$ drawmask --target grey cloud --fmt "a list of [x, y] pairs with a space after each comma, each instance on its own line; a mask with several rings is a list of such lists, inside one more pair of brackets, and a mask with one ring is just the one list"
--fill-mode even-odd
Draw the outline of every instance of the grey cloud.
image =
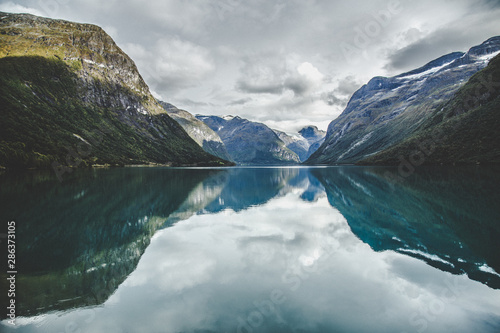
[[295, 96], [302, 96], [308, 92], [314, 87], [314, 83], [304, 77], [288, 74], [283, 74], [284, 78], [282, 82], [252, 82], [252, 78], [240, 79], [235, 87], [242, 92], [255, 93], [282, 94], [285, 90], [289, 90], [293, 91]]
[[355, 77], [351, 75], [344, 78], [339, 81], [339, 86], [337, 90], [340, 94], [347, 95], [351, 95], [362, 86], [363, 83], [357, 81]]
[[178, 103], [178, 104], [190, 107], [199, 107], [216, 106], [212, 103], [211, 103], [196, 101], [186, 98], [179, 99], [179, 100], [175, 102]]
[[331, 106], [337, 105], [335, 106], [345, 107], [348, 101], [348, 97], [338, 97], [336, 93], [332, 91], [333, 92], [324, 93], [322, 96], [323, 101], [327, 104]]
[[236, 83], [235, 88], [241, 92], [256, 94], [266, 93], [271, 94], [281, 94], [283, 91], [283, 77], [285, 72], [285, 68], [283, 63], [279, 61], [277, 55], [272, 52], [263, 52], [258, 54], [245, 55], [243, 59], [243, 65], [240, 69], [239, 78]]
[[[413, 1], [399, 1], [401, 10], [380, 26], [378, 33], [369, 35], [365, 48], [355, 44], [359, 31], [367, 31], [378, 21], [374, 15], [388, 10], [391, 0], [359, 0], [354, 7], [349, 1], [258, 0], [252, 1], [227, 0], [213, 1], [151, 0], [146, 2], [139, 0], [60, 0], [45, 1], [33, 0], [0, 0], [0, 8], [36, 13], [44, 16], [100, 25], [112, 35], [116, 42], [136, 63], [141, 74], [150, 88], [168, 102], [208, 114], [233, 112], [251, 119], [265, 118], [290, 124], [302, 121], [328, 122], [334, 119], [341, 111], [349, 95], [373, 76], [395, 74], [418, 67], [435, 58], [452, 51], [462, 51], [500, 33], [500, 4], [499, 0]], [[324, 76], [343, 77], [336, 88], [336, 78], [324, 83], [309, 71], [304, 76], [297, 72], [297, 66], [308, 62]], [[356, 47], [355, 59], [347, 59], [341, 50], [342, 42]], [[220, 87], [219, 91], [211, 92], [209, 87]]]
[[292, 76], [294, 77], [288, 77], [285, 81], [283, 85], [284, 88], [287, 89], [291, 90], [294, 92], [295, 96], [301, 96], [303, 95], [310, 90], [311, 86], [311, 82], [303, 78], [296, 76]]
[[500, 34], [499, 27], [497, 21], [500, 14], [500, 6], [498, 1], [485, 1], [482, 6], [479, 5], [475, 7], [469, 6], [471, 12], [466, 16], [459, 16], [452, 22], [421, 38], [422, 33], [414, 30], [406, 32], [405, 39], [411, 39], [418, 38], [417, 40], [401, 49], [394, 50], [389, 54], [387, 63], [385, 69], [394, 74], [400, 72], [413, 69], [421, 66], [428, 62], [445, 54], [457, 51], [466, 51], [471, 47], [479, 44], [491, 37]]
[[321, 95], [321, 98], [327, 105], [340, 107], [341, 108], [345, 108], [352, 94], [362, 86], [362, 83], [358, 82], [354, 76], [350, 75], [339, 80], [338, 84], [338, 88], [333, 91], [325, 92]]
[[240, 99], [234, 100], [226, 104], [231, 106], [238, 105], [243, 105], [253, 100], [250, 98], [244, 98]]
[[441, 31], [433, 36], [420, 40], [394, 52], [394, 53], [390, 55], [388, 64], [386, 66], [387, 69], [391, 71], [404, 71], [419, 67], [432, 60], [444, 54], [450, 53], [454, 51], [460, 51], [462, 48], [463, 42], [467, 39], [462, 36], [456, 34], [451, 31]]
[[247, 93], [258, 93], [281, 94], [283, 90], [283, 85], [281, 84], [262, 84], [254, 83], [242, 80], [240, 80], [239, 82], [238, 80], [236, 87], [239, 91]]

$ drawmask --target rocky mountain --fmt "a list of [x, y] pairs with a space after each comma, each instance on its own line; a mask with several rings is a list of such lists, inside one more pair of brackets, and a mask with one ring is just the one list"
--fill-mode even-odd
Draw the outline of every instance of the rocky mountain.
[[208, 153], [225, 160], [230, 160], [230, 157], [224, 144], [219, 135], [215, 132], [203, 122], [187, 111], [179, 109], [172, 104], [161, 101], [159, 101], [160, 105], [166, 110], [169, 116], [178, 122], [194, 141]]
[[[102, 304], [134, 270], [156, 231], [172, 225], [174, 215], [188, 203], [194, 205], [212, 198], [209, 193], [200, 194], [197, 190], [209, 177], [226, 172], [203, 169], [198, 169], [186, 178], [186, 169], [132, 168], [108, 169], [101, 168], [94, 170], [80, 170], [85, 177], [68, 175], [69, 181], [54, 187], [55, 176], [47, 170], [27, 175], [23, 173], [16, 174], [4, 173], [0, 175], [0, 199], [10, 209], [0, 209], [0, 218], [9, 220], [16, 219], [18, 232], [23, 235], [16, 242], [17, 264], [23, 268], [23, 275], [17, 280], [16, 301], [16, 314], [20, 316], [30, 316], [51, 311]], [[9, 300], [5, 297], [0, 300], [2, 305]], [[1, 313], [0, 318], [5, 319], [5, 313]]]
[[375, 77], [354, 93], [343, 113], [329, 125], [325, 141], [321, 146], [305, 163], [309, 164], [332, 164], [355, 163], [392, 146], [409, 137], [433, 115], [436, 110], [451, 99], [473, 74], [484, 68], [493, 57], [500, 52], [500, 37], [493, 37], [480, 45], [473, 47], [466, 53], [454, 52], [441, 57], [415, 70], [392, 77]]
[[101, 28], [93, 25], [43, 18], [26, 14], [0, 13], [0, 166], [11, 168], [53, 167], [60, 175], [74, 167], [109, 164], [114, 165], [159, 163], [169, 165], [223, 165], [227, 163], [203, 151], [154, 99], [132, 60], [127, 56]]
[[218, 134], [224, 143], [231, 158], [231, 160], [241, 165], [273, 165], [296, 164], [301, 162], [296, 153], [286, 147], [285, 143], [277, 136], [275, 132], [264, 124], [250, 121], [237, 116], [224, 116], [226, 117], [196, 115], [196, 118], [202, 121]]
[[457, 92], [453, 98], [431, 114], [415, 133], [405, 140], [360, 162], [364, 164], [403, 164], [410, 169], [423, 164], [478, 163], [500, 163], [500, 55], [496, 55], [490, 62], [487, 67], [472, 76], [466, 84]]
[[454, 168], [431, 167], [417, 169], [413, 175], [404, 182], [394, 182], [393, 172], [397, 173], [397, 168], [365, 167], [355, 167], [346, 172], [346, 168], [312, 168], [311, 172], [325, 188], [329, 202], [346, 218], [352, 232], [375, 251], [395, 251], [424, 261], [430, 265], [444, 271], [465, 276], [500, 290], [500, 258], [496, 255], [500, 226], [497, 222], [500, 217], [500, 211], [496, 203], [500, 200], [500, 192], [496, 189], [500, 175], [496, 166], [486, 166], [479, 168], [472, 166], [458, 166]]
[[326, 133], [325, 131], [320, 130], [315, 126], [306, 126], [299, 131], [297, 135], [290, 135], [286, 133], [281, 131], [275, 130], [274, 131], [278, 136], [286, 145], [289, 149], [296, 153], [299, 157], [301, 162], [307, 160], [312, 153], [314, 153], [324, 141]]

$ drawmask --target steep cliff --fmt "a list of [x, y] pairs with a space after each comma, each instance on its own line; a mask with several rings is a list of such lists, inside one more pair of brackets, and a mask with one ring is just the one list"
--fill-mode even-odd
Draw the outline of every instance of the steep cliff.
[[481, 163], [500, 163], [500, 54], [490, 61], [487, 67], [475, 74], [455, 95], [451, 100], [445, 103], [434, 112], [420, 127], [417, 131], [407, 139], [381, 152], [359, 162], [363, 164], [378, 164], [387, 165], [402, 164], [411, 169], [422, 164]]
[[315, 152], [324, 141], [326, 133], [325, 131], [320, 130], [315, 126], [306, 126], [299, 131], [297, 135], [290, 135], [286, 133], [281, 131], [275, 130], [274, 131], [278, 136], [286, 145], [289, 149], [296, 153], [299, 157], [301, 162], [305, 161]]
[[456, 52], [445, 55], [415, 70], [392, 77], [375, 77], [353, 94], [344, 112], [329, 125], [325, 142], [321, 146], [308, 160], [306, 164], [332, 164], [355, 163], [392, 146], [411, 136], [442, 104], [450, 100], [454, 95], [468, 80], [471, 76], [486, 66], [493, 57], [500, 52], [500, 37], [493, 37], [481, 44], [472, 48], [466, 53]]
[[223, 142], [217, 133], [214, 132], [210, 127], [187, 111], [179, 109], [172, 104], [161, 101], [159, 101], [160, 105], [167, 111], [168, 115], [178, 122], [196, 143], [207, 152], [222, 159], [227, 160], [231, 159]]
[[0, 130], [0, 165], [9, 168], [53, 167], [61, 173], [69, 168], [97, 164], [110, 164], [115, 165], [153, 163], [172, 165], [218, 165], [226, 163], [203, 151], [154, 99], [132, 60], [127, 56], [101, 28], [93, 25], [43, 18], [31, 15], [0, 13]]
[[249, 121], [238, 116], [227, 116], [223, 117], [213, 116], [202, 116], [196, 116], [218, 134], [224, 143], [228, 151], [232, 161], [242, 165], [273, 165], [298, 164], [300, 160], [296, 153], [289, 149], [273, 130], [261, 123]]

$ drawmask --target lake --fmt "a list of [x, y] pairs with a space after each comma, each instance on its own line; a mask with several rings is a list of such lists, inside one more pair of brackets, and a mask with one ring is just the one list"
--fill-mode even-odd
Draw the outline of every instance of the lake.
[[[1, 332], [247, 332], [420, 332], [500, 332], [500, 169], [496, 167], [420, 167], [411, 174], [399, 175], [397, 168], [346, 166], [342, 167], [196, 168], [153, 168], [141, 167], [76, 170], [60, 181], [51, 172], [4, 173], [0, 175], [0, 214], [5, 234], [7, 221], [15, 221], [16, 243], [15, 328], [2, 310]], [[1, 265], [2, 292], [8, 288], [6, 281], [7, 263], [4, 255]]]

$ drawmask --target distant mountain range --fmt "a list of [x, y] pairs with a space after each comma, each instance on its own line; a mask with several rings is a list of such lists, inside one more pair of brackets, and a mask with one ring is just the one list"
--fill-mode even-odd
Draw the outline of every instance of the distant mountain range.
[[154, 98], [139, 73], [134, 63], [101, 28], [93, 25], [43, 18], [26, 14], [0, 13], [0, 142], [0, 166], [14, 169], [25, 168], [54, 168], [60, 175], [76, 167], [99, 165], [153, 164], [173, 165], [230, 165], [230, 163], [207, 153], [173, 120]]
[[161, 101], [159, 101], [160, 105], [167, 111], [168, 115], [178, 122], [184, 129], [195, 141], [195, 142], [207, 152], [225, 160], [231, 160], [231, 159], [223, 142], [217, 133], [214, 132], [210, 127], [187, 111], [179, 109], [172, 104]]
[[96, 26], [21, 14], [0, 13], [0, 168], [54, 168], [59, 175], [81, 166], [139, 164], [224, 166], [229, 165], [348, 164], [419, 165], [423, 164], [476, 163], [500, 162], [498, 97], [499, 93], [498, 56], [500, 49], [500, 37], [493, 37], [466, 52], [454, 52], [440, 57], [417, 69], [392, 77], [375, 77], [353, 94], [344, 112], [330, 124], [326, 133], [313, 126], [307, 126], [294, 135], [274, 130], [263, 124], [236, 116], [195, 116], [166, 102], [159, 102], [152, 95], [133, 62], [102, 29]]
[[224, 143], [232, 160], [242, 165], [273, 165], [296, 164], [301, 163], [298, 155], [290, 149], [286, 147], [285, 143], [281, 140], [275, 132], [264, 124], [247, 120], [238, 116], [224, 116], [226, 117], [197, 115], [196, 118], [202, 121], [218, 134]]
[[323, 143], [325, 138], [326, 132], [318, 129], [316, 126], [306, 126], [297, 133], [300, 135], [290, 135], [286, 133], [281, 131], [275, 130], [274, 131], [278, 136], [286, 145], [289, 149], [293, 151], [298, 155], [301, 162], [307, 160], [312, 153]]
[[213, 116], [199, 115], [193, 116], [190, 112], [180, 109], [169, 103], [158, 101], [171, 117], [177, 121], [192, 138], [207, 152], [223, 159], [232, 161], [241, 165], [272, 165], [295, 164], [305, 161], [324, 140], [326, 132], [320, 130], [315, 126], [307, 126], [301, 129], [297, 134], [293, 135], [270, 128], [265, 124], [251, 121], [240, 117], [226, 116]]
[[[489, 61], [500, 52], [500, 37], [493, 37], [481, 44], [470, 49], [467, 53], [455, 52], [443, 56], [415, 70], [389, 78], [383, 77], [375, 77], [353, 94], [346, 108], [341, 115], [330, 123], [325, 141], [305, 164], [340, 164], [359, 163], [396, 164], [401, 162], [397, 155], [405, 152], [408, 159], [411, 151], [394, 148], [390, 154], [384, 152], [415, 135], [419, 136], [427, 129], [452, 117], [460, 115], [467, 111], [476, 110], [463, 118], [456, 117], [453, 124], [467, 133], [478, 133], [487, 128], [489, 134], [493, 134], [489, 121], [499, 122], [494, 114], [487, 115], [488, 121], [479, 120], [484, 112], [495, 110], [495, 104], [484, 105], [485, 102], [493, 103], [491, 99], [498, 93], [498, 77], [489, 75], [495, 73], [495, 69], [489, 69], [487, 73], [479, 76], [464, 89], [460, 90], [474, 74], [486, 67]], [[498, 143], [493, 138], [482, 135], [480, 140], [469, 140], [464, 138], [454, 142], [448, 141], [440, 143], [440, 151], [425, 159], [426, 163], [483, 162], [498, 162], [500, 158], [498, 154]], [[440, 128], [446, 131], [445, 135], [452, 135], [455, 130], [443, 123]], [[458, 105], [461, 101], [467, 104], [464, 98], [469, 98], [467, 108]], [[465, 156], [465, 152], [476, 151], [474, 155]], [[468, 126], [473, 124], [475, 130], [467, 131]], [[455, 154], [456, 150], [462, 150], [463, 154]], [[495, 152], [488, 150], [493, 144]], [[482, 96], [490, 92], [489, 97]], [[454, 137], [461, 135], [457, 132]], [[483, 123], [473, 123], [479, 121]]]

